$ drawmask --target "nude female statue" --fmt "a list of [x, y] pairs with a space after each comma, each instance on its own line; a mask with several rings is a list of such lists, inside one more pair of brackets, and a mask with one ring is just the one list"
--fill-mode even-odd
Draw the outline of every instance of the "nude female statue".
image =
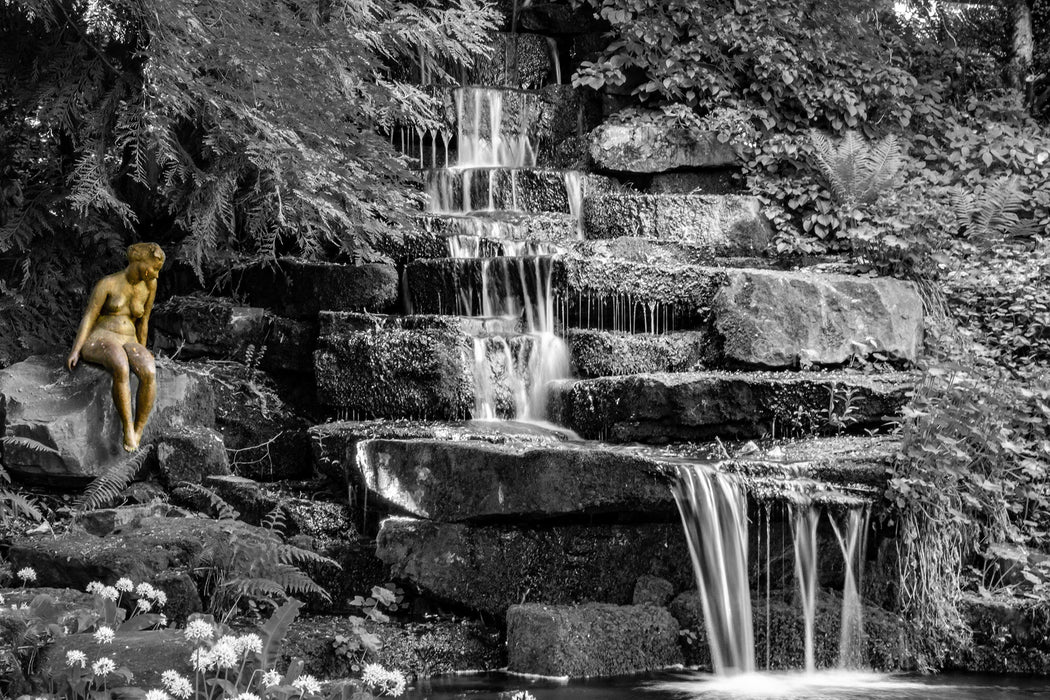
[[[111, 373], [113, 380], [112, 395], [123, 427], [123, 448], [130, 453], [138, 448], [156, 396], [155, 367], [154, 358], [146, 348], [149, 318], [155, 298], [158, 276], [166, 258], [162, 250], [156, 243], [135, 243], [127, 249], [128, 265], [125, 269], [102, 278], [95, 286], [82, 319], [72, 350], [67, 360], [67, 366], [71, 372], [80, 358], [105, 367]], [[129, 372], [134, 372], [139, 381], [133, 422]]]

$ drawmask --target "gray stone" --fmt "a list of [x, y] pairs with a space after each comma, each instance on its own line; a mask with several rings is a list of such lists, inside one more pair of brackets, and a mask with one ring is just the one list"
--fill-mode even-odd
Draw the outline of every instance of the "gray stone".
[[573, 376], [586, 378], [654, 372], [685, 372], [694, 371], [714, 364], [718, 359], [709, 334], [701, 331], [689, 331], [660, 334], [624, 333], [579, 329], [570, 329], [565, 332], [565, 338], [569, 348]]
[[552, 420], [588, 438], [599, 438], [615, 442], [662, 442], [703, 440], [717, 437], [735, 439], [792, 436], [883, 428], [888, 418], [896, 414], [907, 401], [915, 379], [907, 373], [864, 374], [844, 372], [801, 372], [761, 373], [699, 372], [675, 374], [661, 373], [583, 380], [563, 380], [552, 384], [549, 410]]
[[233, 272], [234, 289], [247, 296], [253, 306], [264, 307], [279, 315], [297, 318], [311, 317], [321, 310], [360, 310], [383, 311], [392, 307], [396, 302], [398, 294], [398, 273], [392, 265], [373, 263], [357, 265], [310, 261], [292, 258], [280, 258], [274, 266], [242, 268]]
[[626, 604], [631, 601], [636, 579], [643, 574], [659, 575], [684, 588], [692, 578], [692, 572], [679, 523], [626, 525], [557, 525], [549, 527], [522, 529], [507, 527], [446, 524], [392, 517], [383, 521], [377, 540], [377, 556], [391, 566], [391, 577], [408, 580], [433, 597], [489, 614], [502, 615], [510, 605], [523, 602], [561, 604], [593, 601]]
[[886, 358], [914, 362], [921, 352], [923, 336], [923, 302], [914, 283], [885, 278], [863, 278], [834, 275], [748, 270], [729, 272], [729, 284], [720, 290], [713, 303], [714, 327], [722, 342], [724, 356], [728, 362], [751, 366], [786, 367], [802, 364], [832, 365], [845, 363], [854, 357], [865, 358], [878, 354]]
[[594, 129], [590, 135], [590, 154], [595, 164], [605, 170], [645, 173], [659, 172], [680, 168], [708, 168], [735, 165], [740, 162], [739, 154], [733, 145], [719, 140], [717, 132], [710, 131], [704, 132], [686, 128], [668, 128], [649, 123], [616, 124], [607, 122]]
[[[0, 371], [0, 435], [30, 438], [55, 451], [41, 452], [25, 446], [10, 444], [3, 447], [3, 462], [10, 473], [27, 480], [46, 480], [53, 485], [76, 486], [98, 476], [128, 457], [122, 448], [121, 426], [111, 396], [112, 381], [106, 370], [82, 361], [72, 374], [66, 369], [62, 358], [55, 356], [35, 356]], [[157, 398], [146, 429], [144, 443], [149, 443], [154, 436], [187, 426], [214, 426], [214, 398], [209, 378], [191, 367], [170, 360], [158, 359], [157, 364]], [[132, 396], [137, 388], [137, 379], [132, 375]]]
[[999, 674], [1012, 673], [1045, 675], [1050, 663], [1050, 639], [1047, 622], [1050, 617], [1050, 603], [1044, 598], [1013, 597], [1008, 595], [995, 595], [987, 599], [974, 594], [963, 593], [958, 608], [973, 632], [973, 644], [968, 647], [952, 650], [945, 666], [949, 669], [961, 669], [974, 672]]
[[566, 242], [576, 240], [578, 233], [578, 218], [570, 214], [549, 212], [524, 214], [517, 212], [485, 212], [472, 215], [441, 214], [420, 216], [420, 226], [433, 234], [438, 242], [432, 250], [422, 251], [412, 258], [434, 257], [438, 258], [450, 256], [448, 244], [445, 239], [450, 236], [474, 236], [500, 243], [508, 241], [521, 242]]
[[583, 211], [585, 235], [589, 238], [643, 237], [700, 244], [709, 249], [713, 255], [749, 255], [763, 252], [770, 241], [770, 229], [757, 198], [743, 195], [664, 194], [596, 193], [585, 197]]
[[492, 52], [489, 58], [478, 58], [467, 74], [465, 84], [522, 88], [528, 89], [540, 87], [549, 82], [553, 74], [553, 68], [551, 62], [551, 49], [545, 37], [538, 34], [499, 32], [494, 35], [490, 45]]
[[1007, 586], [1030, 587], [1037, 584], [1045, 584], [1050, 578], [1050, 555], [1022, 545], [1003, 543], [995, 543], [988, 546], [983, 558], [992, 566], [990, 583], [992, 588]]
[[175, 296], [156, 306], [151, 316], [151, 325], [157, 350], [172, 356], [176, 351], [181, 359], [204, 357], [218, 359], [242, 359], [249, 346], [255, 346], [261, 341], [267, 325], [265, 309], [237, 305], [230, 299], [193, 296]]
[[633, 605], [653, 605], [659, 607], [665, 607], [671, 600], [674, 595], [675, 589], [672, 583], [663, 578], [647, 575], [643, 575], [636, 580], [632, 601]]
[[722, 195], [740, 193], [740, 189], [732, 178], [733, 169], [719, 169], [689, 172], [671, 172], [654, 174], [649, 182], [645, 191], [649, 194], [699, 194]]
[[436, 440], [376, 440], [360, 443], [357, 465], [367, 489], [402, 513], [443, 522], [507, 519], [517, 522], [570, 515], [587, 516], [602, 513], [641, 513], [669, 516], [674, 515], [667, 480], [643, 462], [628, 455], [564, 445], [552, 448]]
[[440, 169], [427, 171], [427, 191], [439, 193], [438, 200], [430, 203], [432, 210], [439, 213], [454, 212], [474, 212], [494, 210], [508, 210], [517, 212], [567, 214], [573, 213], [573, 189], [578, 183], [580, 195], [613, 189], [614, 183], [610, 179], [569, 170], [554, 170], [530, 168], [466, 167], [451, 169]]
[[149, 505], [126, 506], [93, 510], [80, 514], [77, 518], [77, 523], [89, 534], [100, 537], [107, 535], [117, 528], [123, 527], [147, 517], [166, 517], [178, 509], [166, 503], [154, 503]]
[[623, 675], [668, 667], [683, 663], [678, 643], [678, 625], [666, 609], [650, 606], [619, 606], [593, 603], [581, 606], [514, 605], [507, 612], [508, 671], [513, 672], [552, 676], [586, 677]]
[[170, 488], [182, 482], [199, 483], [208, 476], [229, 474], [230, 470], [226, 449], [221, 434], [212, 428], [191, 425], [166, 430], [155, 438], [157, 463], [161, 482]]

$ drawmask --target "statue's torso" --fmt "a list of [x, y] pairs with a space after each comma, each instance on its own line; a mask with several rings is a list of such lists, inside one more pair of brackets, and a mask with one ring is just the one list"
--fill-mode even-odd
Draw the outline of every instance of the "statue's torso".
[[134, 284], [128, 283], [123, 273], [117, 273], [111, 276], [107, 296], [93, 329], [115, 333], [135, 339], [136, 335], [135, 321], [144, 315], [149, 292], [146, 282]]

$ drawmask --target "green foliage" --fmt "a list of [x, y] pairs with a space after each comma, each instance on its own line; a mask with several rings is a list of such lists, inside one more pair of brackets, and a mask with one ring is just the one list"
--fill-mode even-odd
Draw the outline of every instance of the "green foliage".
[[880, 192], [890, 185], [903, 164], [899, 141], [895, 135], [889, 134], [876, 144], [869, 143], [853, 130], [848, 130], [838, 144], [819, 131], [811, 130], [810, 135], [814, 148], [816, 163], [828, 186], [840, 205], [850, 210], [874, 202]]
[[219, 520], [234, 520], [238, 519], [240, 514], [235, 508], [213, 491], [199, 484], [187, 482], [181, 482], [179, 488], [185, 491], [191, 497], [196, 496], [206, 502], [211, 511], [211, 515]]
[[75, 503], [76, 510], [81, 513], [106, 506], [115, 501], [136, 475], [143, 465], [153, 446], [147, 446], [137, 450], [112, 466], [90, 483], [83, 493], [78, 497]]
[[[43, 516], [36, 504], [32, 499], [8, 487], [11, 481], [9, 474], [0, 459], [0, 525], [5, 527], [19, 516], [26, 517], [38, 522], [43, 520]], [[29, 438], [14, 436], [0, 437], [0, 447], [15, 445], [41, 453], [56, 453], [54, 449]]]
[[3, 308], [17, 316], [1, 329], [31, 345], [34, 326], [41, 320], [66, 318], [101, 271], [88, 261], [116, 268], [127, 243], [144, 238], [163, 243], [201, 276], [211, 264], [225, 269], [231, 257], [261, 263], [280, 254], [379, 259], [376, 242], [400, 235], [418, 204], [414, 176], [381, 132], [396, 121], [424, 122], [433, 117], [433, 101], [421, 89], [393, 80], [394, 70], [424, 53], [436, 59], [430, 70], [435, 81], [452, 81], [441, 66], [467, 65], [486, 52], [496, 13], [480, 0], [458, 0], [445, 4], [340, 0], [309, 5], [242, 0], [147, 2], [140, 0], [14, 0], [0, 4], [0, 280], [18, 296]]

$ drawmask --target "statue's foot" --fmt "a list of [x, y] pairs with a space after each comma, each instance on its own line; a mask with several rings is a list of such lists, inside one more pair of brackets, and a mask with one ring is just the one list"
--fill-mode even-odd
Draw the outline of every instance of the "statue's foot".
[[140, 438], [136, 433], [133, 432], [129, 435], [125, 435], [123, 445], [124, 450], [129, 453], [134, 452], [138, 449]]

